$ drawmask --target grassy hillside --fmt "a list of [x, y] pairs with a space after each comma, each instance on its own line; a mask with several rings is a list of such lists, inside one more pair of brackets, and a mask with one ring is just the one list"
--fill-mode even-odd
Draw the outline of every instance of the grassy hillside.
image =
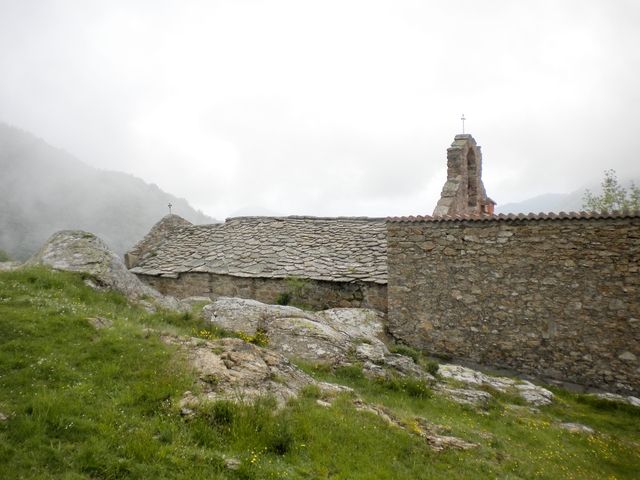
[[[158, 329], [189, 334], [203, 327], [193, 315], [149, 314], [131, 306], [118, 294], [96, 292], [86, 287], [80, 276], [38, 269], [0, 273], [0, 479], [115, 479], [119, 478], [260, 479], [290, 478], [383, 479], [458, 478], [632, 479], [640, 469], [640, 409], [557, 391], [555, 404], [535, 411], [516, 399], [498, 395], [486, 410], [458, 405], [422, 389], [410, 389], [398, 384], [367, 381], [359, 369], [351, 367], [331, 371], [310, 364], [302, 367], [318, 378], [352, 386], [365, 401], [385, 406], [409, 424], [417, 415], [440, 426], [443, 432], [479, 444], [474, 450], [433, 452], [421, 437], [389, 425], [375, 414], [355, 410], [350, 394], [343, 394], [330, 408], [316, 404], [317, 393], [312, 387], [300, 398], [276, 413], [273, 401], [267, 398], [253, 406], [218, 402], [200, 410], [194, 419], [182, 418], [177, 404], [184, 390], [194, 390], [194, 374], [178, 353], [159, 341]], [[559, 422], [580, 422], [595, 428], [594, 434], [570, 433], [558, 427]], [[113, 327], [96, 330], [87, 319], [98, 316], [113, 321]], [[239, 461], [238, 469], [228, 469], [229, 458]]]
[[38, 249], [50, 235], [61, 229], [81, 229], [94, 232], [106, 241], [114, 251], [121, 254], [140, 240], [157, 221], [168, 213], [167, 205], [170, 201], [174, 206], [174, 211], [193, 223], [210, 223], [214, 220], [189, 206], [186, 200], [177, 198], [135, 177], [123, 173], [98, 170], [83, 163], [64, 151], [57, 149], [28, 133], [0, 123], [0, 248], [14, 258], [24, 260]]

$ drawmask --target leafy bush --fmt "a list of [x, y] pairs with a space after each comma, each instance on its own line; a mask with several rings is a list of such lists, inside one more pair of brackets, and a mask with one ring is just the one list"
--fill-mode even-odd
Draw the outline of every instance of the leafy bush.
[[279, 305], [293, 305], [303, 309], [308, 309], [308, 305], [304, 301], [309, 289], [309, 282], [307, 279], [296, 277], [289, 277], [285, 279], [286, 291], [279, 293], [274, 302]]
[[11, 261], [11, 257], [8, 254], [8, 253], [1, 249], [0, 250], [0, 262], [2, 262]]
[[278, 295], [275, 301], [277, 305], [284, 305], [282, 306], [289, 305], [289, 304], [291, 300], [291, 294], [288, 292], [283, 292], [279, 294]]
[[419, 363], [422, 356], [421, 352], [413, 348], [406, 345], [401, 344], [397, 344], [390, 347], [390, 352], [402, 355], [407, 356], [413, 359], [416, 364]]
[[424, 367], [427, 371], [429, 373], [434, 376], [434, 377], [438, 375], [439, 369], [439, 364], [437, 361], [433, 360], [428, 360], [424, 362]]
[[286, 279], [287, 287], [292, 296], [301, 299], [307, 294], [309, 287], [309, 283], [307, 279], [296, 277], [290, 277]]

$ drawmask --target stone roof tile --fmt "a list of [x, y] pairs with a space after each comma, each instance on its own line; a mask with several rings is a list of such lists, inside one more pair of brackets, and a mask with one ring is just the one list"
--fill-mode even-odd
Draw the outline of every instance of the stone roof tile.
[[131, 271], [135, 273], [151, 275], [171, 275], [193, 271], [247, 277], [282, 278], [293, 276], [318, 280], [339, 281], [361, 281], [385, 284], [387, 280], [386, 249], [386, 226], [383, 218], [350, 217], [242, 217], [230, 218], [223, 224], [178, 226], [170, 232], [166, 239], [144, 257]]

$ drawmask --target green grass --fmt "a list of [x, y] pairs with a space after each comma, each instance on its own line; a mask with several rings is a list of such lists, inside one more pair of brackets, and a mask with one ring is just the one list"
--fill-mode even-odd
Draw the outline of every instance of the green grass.
[[[432, 392], [431, 387], [415, 379], [368, 380], [357, 365], [333, 370], [324, 366], [300, 365], [315, 378], [350, 385], [365, 401], [384, 406], [409, 425], [419, 416], [442, 426], [443, 432], [480, 444], [476, 450], [432, 452], [420, 437], [391, 426], [372, 413], [355, 410], [352, 396], [343, 394], [328, 408], [315, 403], [322, 393], [315, 387], [307, 387], [299, 399], [277, 411], [273, 400], [267, 398], [249, 406], [220, 401], [204, 406], [193, 419], [181, 418], [177, 404], [184, 390], [195, 390], [195, 376], [176, 351], [163, 344], [148, 328], [211, 338], [229, 334], [206, 326], [195, 314], [148, 313], [129, 305], [119, 294], [95, 292], [84, 285], [81, 275], [37, 269], [0, 273], [0, 411], [10, 418], [0, 422], [0, 479], [146, 479], [151, 478], [230, 479], [408, 479], [449, 478], [564, 479], [636, 478], [640, 467], [640, 409], [556, 390], [556, 403], [535, 413], [507, 396], [497, 396], [485, 411], [457, 405]], [[586, 423], [597, 431], [595, 435], [571, 434], [557, 427], [558, 422]], [[86, 319], [97, 316], [113, 320], [113, 328], [95, 330]], [[237, 470], [229, 470], [224, 463], [231, 457], [241, 462]]]

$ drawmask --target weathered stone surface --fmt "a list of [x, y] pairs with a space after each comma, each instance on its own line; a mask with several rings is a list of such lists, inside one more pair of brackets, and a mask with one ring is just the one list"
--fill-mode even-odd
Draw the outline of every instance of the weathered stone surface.
[[440, 200], [434, 210], [433, 216], [492, 213], [494, 202], [487, 197], [481, 176], [482, 170], [482, 157], [481, 150], [472, 136], [467, 134], [457, 135], [447, 152], [447, 179], [443, 187]]
[[578, 433], [591, 434], [595, 433], [594, 429], [588, 426], [583, 424], [567, 422], [568, 423], [563, 423], [559, 424], [559, 427], [572, 433]]
[[[513, 393], [517, 394], [526, 401], [535, 406], [547, 405], [552, 403], [554, 396], [552, 392], [542, 387], [537, 386], [528, 381], [516, 380], [505, 377], [491, 376], [469, 368], [458, 365], [444, 364], [440, 364], [439, 373], [442, 377], [454, 380], [474, 386], [478, 386], [487, 385], [501, 392]], [[464, 398], [464, 394], [461, 391], [459, 397]]]
[[188, 296], [190, 297], [183, 298], [179, 301], [190, 306], [194, 306], [200, 304], [204, 304], [204, 305], [212, 303], [212, 299], [210, 297], [206, 296]]
[[190, 222], [175, 214], [169, 214], [164, 217], [152, 227], [148, 234], [129, 251], [125, 255], [124, 261], [127, 268], [132, 268], [145, 259], [149, 255], [165, 240], [172, 230], [177, 227], [193, 225]]
[[596, 393], [588, 395], [601, 399], [623, 403], [637, 407], [640, 407], [640, 398], [633, 396], [625, 396], [617, 394], [611, 393]]
[[354, 353], [360, 360], [382, 361], [389, 352], [379, 337], [384, 332], [383, 321], [384, 317], [380, 312], [364, 309], [333, 309], [321, 312], [313, 313], [289, 306], [269, 305], [253, 300], [221, 297], [203, 309], [203, 316], [213, 324], [223, 329], [253, 334], [258, 330], [265, 332], [269, 339], [269, 347], [291, 358], [297, 358], [315, 362], [324, 362], [333, 364], [348, 362]]
[[123, 263], [115, 253], [111, 251], [103, 241], [91, 233], [80, 231], [61, 231], [56, 233], [45, 243], [43, 247], [26, 262], [25, 266], [39, 264], [46, 265], [57, 270], [76, 272], [80, 272], [88, 275], [87, 284], [98, 289], [112, 289], [120, 292], [133, 301], [144, 302], [151, 307], [155, 306], [168, 309], [183, 310], [183, 306], [173, 298], [165, 297], [140, 281], [137, 277], [129, 272]]
[[239, 217], [228, 219], [224, 224], [204, 225], [176, 225], [161, 233], [165, 240], [159, 241], [151, 234], [144, 250], [132, 272], [141, 274], [174, 276], [187, 272], [201, 272], [242, 277], [278, 278], [296, 277], [318, 280], [345, 282], [358, 281], [386, 284], [386, 230], [384, 219], [348, 217], [336, 218], [302, 217]]
[[381, 339], [385, 333], [385, 329], [384, 325], [385, 319], [384, 315], [378, 311], [370, 309], [335, 308], [316, 312], [316, 316], [320, 318], [324, 323], [354, 339], [360, 338], [366, 340]]
[[203, 317], [222, 329], [253, 334], [259, 329], [265, 333], [269, 340], [269, 347], [291, 358], [336, 365], [341, 364], [350, 364], [355, 361], [362, 362], [364, 373], [370, 377], [409, 376], [421, 378], [427, 381], [434, 381], [433, 377], [418, 365], [409, 357], [390, 353], [384, 341], [384, 315], [380, 312], [367, 309], [332, 309], [313, 313], [289, 306], [267, 305], [257, 301], [234, 298], [220, 298], [203, 308]]
[[[640, 274], [640, 214], [623, 212], [619, 214], [598, 215], [582, 214], [440, 219], [391, 219], [388, 223], [388, 305], [390, 333], [405, 343], [433, 354], [464, 359], [475, 363], [506, 368], [539, 377], [586, 385], [629, 395], [640, 396]], [[430, 250], [423, 249], [425, 243], [436, 245]], [[444, 255], [445, 249], [453, 250], [454, 255]]]
[[384, 359], [384, 364], [404, 376], [409, 376], [421, 378], [426, 380], [433, 381], [434, 377], [413, 361], [410, 357], [398, 354], [387, 354]]
[[439, 452], [448, 449], [468, 450], [473, 448], [477, 448], [479, 445], [475, 443], [466, 441], [456, 437], [436, 434], [427, 434], [423, 436], [432, 450]]
[[8, 261], [6, 262], [0, 262], [0, 271], [10, 271], [15, 270], [21, 267], [22, 264], [20, 262]]
[[226, 399], [234, 401], [252, 401], [259, 397], [273, 396], [281, 406], [288, 400], [297, 396], [302, 388], [308, 385], [316, 385], [328, 395], [351, 391], [348, 387], [334, 385], [316, 381], [293, 365], [282, 355], [274, 351], [256, 346], [238, 339], [228, 338], [212, 341], [207, 341], [195, 338], [164, 335], [160, 338], [169, 345], [176, 345], [187, 357], [197, 373], [202, 392], [198, 397], [186, 391], [181, 404], [185, 414], [189, 414], [203, 401]]
[[370, 308], [382, 311], [387, 310], [387, 290], [385, 284], [352, 280], [352, 281], [305, 280], [304, 286], [299, 292], [295, 292], [289, 280], [285, 278], [271, 278], [247, 277], [198, 272], [177, 273], [171, 276], [159, 276], [159, 272], [155, 275], [137, 274], [140, 279], [163, 294], [183, 298], [195, 295], [215, 297], [221, 296], [253, 299], [266, 303], [274, 303], [282, 295], [291, 295], [295, 301], [303, 303], [314, 309], [319, 310], [335, 307], [344, 308]]
[[437, 385], [436, 390], [457, 403], [483, 407], [488, 405], [489, 401], [493, 398], [492, 395], [487, 392], [480, 390], [468, 388], [467, 389], [461, 388], [451, 388], [441, 385]]
[[433, 451], [440, 452], [446, 449], [458, 449], [465, 450], [478, 447], [479, 445], [453, 436], [441, 435], [438, 431], [443, 427], [435, 425], [420, 417], [413, 418], [409, 422], [398, 419], [392, 412], [383, 406], [370, 404], [366, 403], [359, 399], [355, 399], [353, 403], [357, 410], [371, 413], [379, 417], [390, 425], [396, 427], [423, 438]]
[[259, 328], [266, 328], [266, 323], [280, 317], [308, 319], [314, 319], [313, 315], [295, 307], [265, 304], [256, 300], [224, 297], [220, 297], [203, 308], [203, 317], [215, 325], [226, 330], [242, 332], [254, 335]]

